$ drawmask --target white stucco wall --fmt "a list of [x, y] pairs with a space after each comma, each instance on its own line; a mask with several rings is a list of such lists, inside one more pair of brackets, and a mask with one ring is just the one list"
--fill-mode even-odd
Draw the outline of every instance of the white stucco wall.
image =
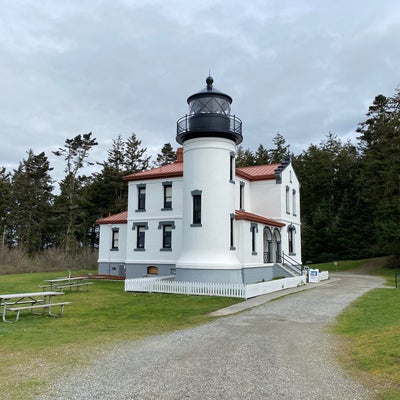
[[[168, 178], [138, 181], [129, 182], [128, 228], [127, 230], [126, 261], [128, 263], [161, 264], [166, 263], [174, 263], [181, 252], [182, 236], [182, 177], [176, 178]], [[162, 250], [163, 230], [159, 228], [161, 222], [169, 222], [173, 222], [175, 227], [172, 231], [172, 242], [171, 251]], [[132, 227], [138, 223], [147, 223], [147, 228], [145, 231], [145, 246], [144, 250], [135, 250], [137, 239], [137, 230]], [[163, 182], [172, 182], [172, 210], [163, 210], [164, 190]], [[146, 184], [146, 202], [145, 211], [137, 211], [138, 207], [138, 200], [137, 185]]]
[[[235, 184], [230, 182], [231, 153], [235, 151], [235, 145], [231, 140], [220, 138], [209, 138], [205, 137], [187, 140], [184, 144], [183, 219], [182, 253], [177, 263], [177, 268], [214, 268], [225, 269], [240, 268], [236, 250], [230, 250], [230, 215], [235, 213]], [[195, 189], [201, 191], [202, 214], [201, 219], [201, 226], [192, 227], [192, 193]]]
[[[99, 262], [118, 263], [124, 263], [126, 256], [126, 248], [127, 228], [126, 224], [106, 224], [104, 225], [100, 225], [99, 255], [98, 260]], [[119, 243], [118, 250], [111, 250], [112, 244], [112, 233], [113, 229], [118, 229], [119, 233]]]

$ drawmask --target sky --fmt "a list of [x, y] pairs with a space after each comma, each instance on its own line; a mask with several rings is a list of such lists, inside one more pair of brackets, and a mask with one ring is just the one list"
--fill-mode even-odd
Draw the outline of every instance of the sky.
[[368, 109], [376, 95], [393, 96], [400, 83], [400, 2], [396, 0], [240, 0], [112, 0], [0, 0], [0, 165], [11, 171], [17, 167], [31, 148], [35, 155], [45, 151], [53, 168], [52, 175], [55, 180], [63, 179], [65, 164], [51, 152], [65, 145], [65, 140], [91, 131], [98, 144], [89, 155], [92, 162], [101, 162], [105, 160], [115, 138], [120, 134], [126, 140], [133, 132], [154, 159], [166, 142], [176, 148], [176, 121], [188, 112], [187, 97], [205, 87], [209, 72], [214, 79], [214, 87], [233, 97], [232, 112], [243, 121], [243, 147], [255, 150], [261, 143], [267, 148], [273, 147], [273, 138], [278, 132], [283, 135], [292, 152], [298, 154], [307, 149], [310, 144], [319, 144], [330, 131], [343, 140], [356, 141], [358, 124], [365, 120]]

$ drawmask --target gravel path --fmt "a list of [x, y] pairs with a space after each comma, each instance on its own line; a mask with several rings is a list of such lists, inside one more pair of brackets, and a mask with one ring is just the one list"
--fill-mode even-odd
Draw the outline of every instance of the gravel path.
[[[75, 371], [46, 389], [46, 394], [39, 400], [117, 400], [175, 400], [188, 399], [193, 400], [224, 399], [313, 400], [336, 399], [340, 400], [371, 399], [373, 394], [352, 379], [340, 368], [335, 359], [335, 338], [326, 332], [326, 325], [353, 300], [370, 289], [381, 286], [383, 281], [379, 278], [369, 276], [345, 274], [335, 274], [327, 283], [319, 284], [308, 290], [265, 303], [241, 313], [221, 318], [202, 326], [121, 345], [104, 355], [89, 366]], [[250, 303], [244, 302], [243, 307]]]

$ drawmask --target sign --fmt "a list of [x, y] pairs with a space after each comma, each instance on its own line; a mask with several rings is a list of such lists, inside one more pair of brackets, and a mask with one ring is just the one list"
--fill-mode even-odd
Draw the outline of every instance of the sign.
[[309, 269], [309, 282], [312, 283], [319, 283], [319, 269]]

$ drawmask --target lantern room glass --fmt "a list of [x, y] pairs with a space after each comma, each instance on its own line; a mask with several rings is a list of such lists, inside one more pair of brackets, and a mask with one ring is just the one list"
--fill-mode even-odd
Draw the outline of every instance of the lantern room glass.
[[190, 115], [196, 114], [211, 113], [215, 113], [225, 115], [229, 115], [231, 110], [230, 106], [230, 102], [226, 99], [221, 97], [214, 96], [207, 96], [193, 99], [189, 104], [189, 111]]

